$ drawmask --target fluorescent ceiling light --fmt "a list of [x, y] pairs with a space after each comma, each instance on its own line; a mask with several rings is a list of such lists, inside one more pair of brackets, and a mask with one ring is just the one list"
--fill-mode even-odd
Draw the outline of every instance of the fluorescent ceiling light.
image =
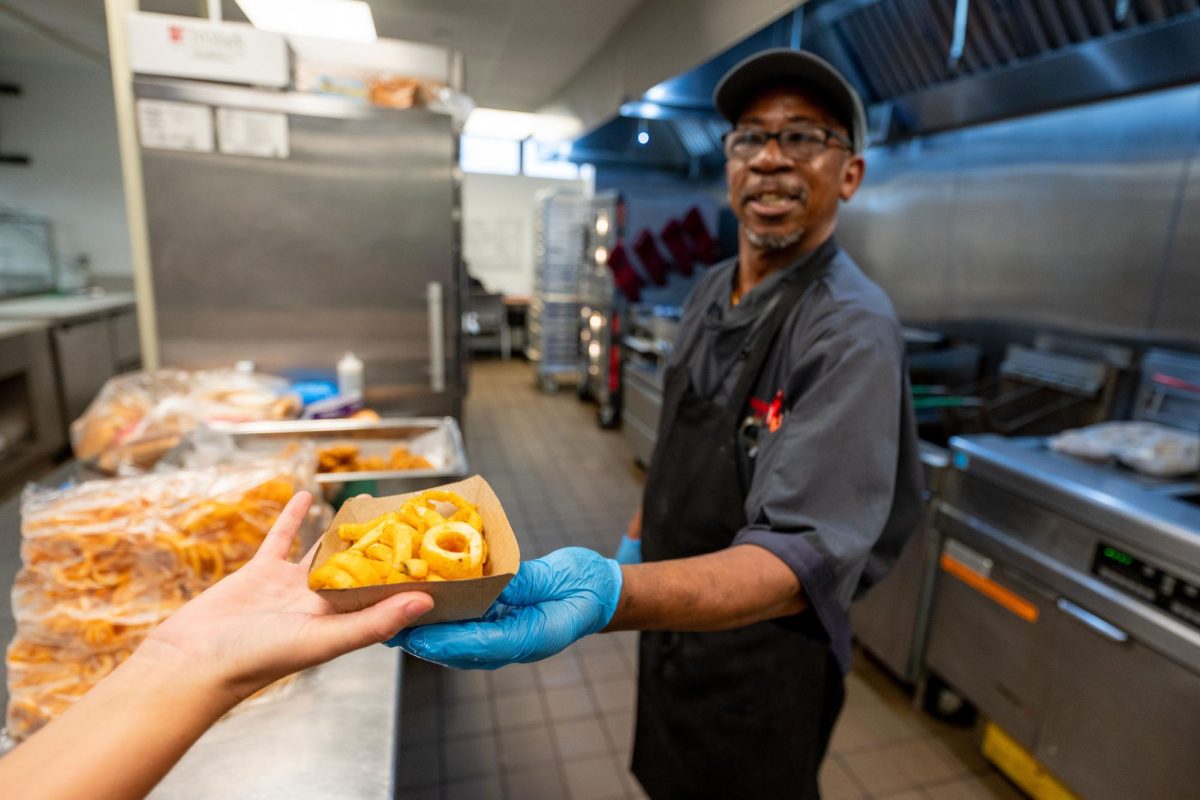
[[369, 4], [360, 0], [236, 0], [252, 24], [259, 29], [273, 32], [357, 41], [375, 41], [377, 36]]

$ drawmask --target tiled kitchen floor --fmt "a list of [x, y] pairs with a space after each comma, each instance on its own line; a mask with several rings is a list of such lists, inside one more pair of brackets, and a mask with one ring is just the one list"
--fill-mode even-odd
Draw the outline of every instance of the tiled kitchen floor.
[[[628, 769], [632, 741], [636, 637], [633, 633], [593, 635], [553, 658], [533, 665], [514, 665], [491, 673], [450, 671], [409, 658], [405, 666], [399, 782], [405, 800], [505, 800], [644, 798]], [[464, 422], [472, 469], [487, 478], [502, 500], [520, 540], [523, 558], [533, 558], [568, 544], [588, 546], [611, 555], [639, 497], [642, 479], [619, 432], [601, 430], [594, 422], [595, 406], [579, 403], [570, 387], [551, 397], [536, 391], [531, 366], [523, 362], [476, 362]], [[909, 697], [861, 654], [848, 681], [848, 696], [821, 779], [825, 800], [876, 798], [946, 800], [1023, 797], [980, 757], [970, 732], [943, 724], [911, 709]]]

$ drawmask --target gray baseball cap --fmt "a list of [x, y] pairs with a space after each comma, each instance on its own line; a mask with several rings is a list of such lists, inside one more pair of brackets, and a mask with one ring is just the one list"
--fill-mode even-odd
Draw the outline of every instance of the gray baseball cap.
[[865, 146], [867, 125], [865, 110], [860, 96], [851, 84], [827, 61], [809, 52], [785, 48], [773, 48], [749, 56], [730, 69], [717, 84], [713, 96], [714, 105], [720, 114], [735, 124], [745, 106], [760, 90], [781, 84], [794, 84], [814, 88], [830, 107], [830, 111], [848, 128], [855, 153], [861, 153]]

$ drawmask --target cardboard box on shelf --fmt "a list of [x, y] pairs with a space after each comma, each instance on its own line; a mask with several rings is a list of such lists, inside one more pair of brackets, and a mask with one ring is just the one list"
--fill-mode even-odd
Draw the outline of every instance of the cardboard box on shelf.
[[[434, 598], [435, 608], [417, 621], [419, 625], [474, 619], [483, 615], [515, 574], [520, 564], [520, 554], [518, 542], [499, 500], [490, 486], [482, 477], [476, 475], [459, 482], [447, 484], [435, 488], [457, 493], [477, 507], [483, 521], [483, 535], [488, 553], [481, 578], [431, 582], [411, 582], [342, 589], [323, 589], [319, 592], [339, 612], [359, 610], [399, 592], [424, 591]], [[349, 548], [350, 543], [338, 538], [337, 529], [340, 524], [363, 522], [399, 509], [407, 500], [422, 493], [412, 492], [393, 496], [352, 498], [343, 505], [322, 537], [320, 547], [310, 568], [310, 573], [335, 554]]]

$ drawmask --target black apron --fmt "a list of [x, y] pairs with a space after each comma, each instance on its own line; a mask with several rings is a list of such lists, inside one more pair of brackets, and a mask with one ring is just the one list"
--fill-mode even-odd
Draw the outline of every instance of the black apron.
[[[810, 610], [796, 616], [716, 633], [644, 632], [640, 636], [637, 715], [632, 771], [653, 800], [672, 798], [818, 798], [817, 773], [844, 696], [841, 672], [816, 615]], [[811, 284], [827, 267], [838, 249], [830, 241], [778, 289], [780, 296], [739, 354], [744, 369], [726, 407], [693, 392], [688, 368], [699, 334], [666, 375], [662, 420], [643, 499], [642, 554], [646, 562], [686, 557], [725, 549], [746, 523], [744, 507], [749, 480], [738, 469], [739, 428], [750, 396], [787, 317]]]

